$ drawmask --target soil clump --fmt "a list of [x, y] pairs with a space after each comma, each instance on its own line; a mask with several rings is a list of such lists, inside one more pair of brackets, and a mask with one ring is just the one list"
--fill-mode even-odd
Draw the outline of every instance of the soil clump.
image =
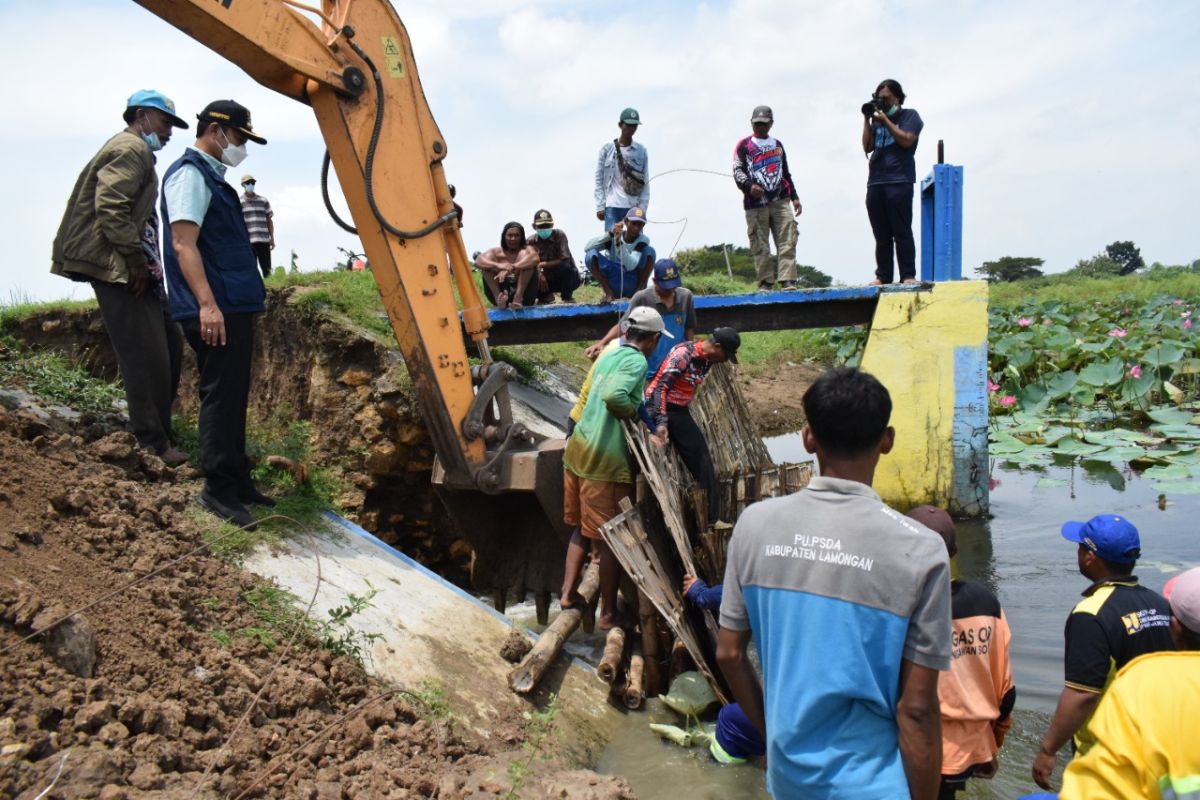
[[[32, 798], [49, 787], [46, 798], [238, 797], [315, 798], [493, 797], [510, 790], [507, 764], [524, 757], [522, 720], [507, 720], [489, 743], [473, 740], [415, 696], [378, 683], [353, 659], [335, 657], [303, 640], [289, 647], [285, 630], [271, 648], [246, 594], [264, 581], [206, 553], [192, 500], [200, 484], [191, 466], [173, 470], [135, 446], [132, 435], [86, 415], [74, 422], [28, 407], [0, 412], [0, 609], [0, 796]], [[524, 771], [520, 797], [632, 798], [623, 779], [569, 770], [539, 756]], [[53, 625], [74, 611], [67, 625]]]

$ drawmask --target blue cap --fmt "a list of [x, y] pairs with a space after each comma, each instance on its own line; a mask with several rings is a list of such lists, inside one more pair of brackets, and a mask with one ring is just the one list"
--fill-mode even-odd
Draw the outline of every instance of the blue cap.
[[633, 207], [629, 209], [624, 218], [625, 221], [629, 221], [645, 223], [646, 221], [645, 210], [639, 207]]
[[673, 289], [679, 287], [681, 283], [680, 271], [676, 263], [673, 259], [661, 259], [656, 262], [654, 269], [654, 282], [657, 287], [663, 289]]
[[1140, 555], [1140, 539], [1136, 527], [1124, 517], [1109, 514], [1096, 516], [1086, 522], [1069, 521], [1063, 524], [1061, 531], [1064, 538], [1081, 544], [1107, 561], [1124, 564], [1135, 562]]
[[128, 123], [132, 119], [131, 110], [138, 108], [154, 108], [164, 113], [169, 117], [173, 126], [184, 129], [188, 129], [188, 124], [177, 115], [174, 102], [159, 92], [152, 90], [140, 90], [129, 97], [125, 114], [125, 118]]

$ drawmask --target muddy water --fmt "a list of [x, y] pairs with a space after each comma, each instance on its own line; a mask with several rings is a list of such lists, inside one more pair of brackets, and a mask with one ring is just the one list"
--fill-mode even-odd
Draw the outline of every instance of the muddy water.
[[[1165, 509], [1158, 509], [1158, 494], [1149, 483], [1128, 469], [1114, 470], [1106, 465], [1015, 469], [997, 465], [993, 473], [992, 520], [959, 523], [958, 576], [981, 581], [998, 593], [1014, 634], [1012, 653], [1018, 698], [1013, 729], [1001, 753], [1001, 770], [994, 781], [973, 781], [965, 797], [1011, 799], [1034, 790], [1028, 769], [1061, 688], [1062, 630], [1066, 616], [1088, 582], [1076, 571], [1074, 546], [1061, 538], [1058, 531], [1061, 522], [1107, 512], [1126, 515], [1141, 529], [1144, 556], [1136, 572], [1145, 584], [1158, 589], [1180, 569], [1200, 564], [1200, 538], [1194, 521], [1200, 513], [1200, 497], [1170, 499]], [[733, 800], [768, 797], [762, 787], [762, 772], [754, 767], [718, 767], [699, 749], [690, 752], [658, 740], [647, 728], [649, 722], [667, 721], [678, 724], [671, 711], [655, 703], [645, 712], [626, 715], [626, 726], [601, 756], [597, 768], [602, 772], [624, 774], [642, 798], [668, 798], [685, 792], [688, 797]], [[806, 457], [797, 434], [766, 440], [776, 462]]]

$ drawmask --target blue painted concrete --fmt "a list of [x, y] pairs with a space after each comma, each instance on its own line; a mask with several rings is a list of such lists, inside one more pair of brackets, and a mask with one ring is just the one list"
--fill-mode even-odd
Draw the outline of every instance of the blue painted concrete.
[[960, 280], [962, 276], [963, 167], [946, 164], [935, 164], [932, 173], [921, 182], [921, 280], [926, 281]]
[[987, 344], [977, 347], [956, 347], [954, 354], [954, 375], [955, 393], [952, 432], [952, 450], [954, 466], [950, 502], [952, 513], [970, 516], [982, 516], [988, 512], [989, 500], [987, 484], [988, 458]]
[[[729, 295], [696, 295], [694, 299], [697, 312], [707, 309], [775, 305], [787, 306], [853, 300], [876, 300], [881, 291], [916, 291], [919, 287], [894, 285], [887, 287], [872, 286], [842, 287], [765, 292]], [[628, 306], [628, 299], [605, 304], [556, 304], [527, 307], [520, 310], [502, 309], [491, 309], [487, 312], [492, 323], [513, 322], [546, 319], [590, 318], [599, 315], [622, 316]]]

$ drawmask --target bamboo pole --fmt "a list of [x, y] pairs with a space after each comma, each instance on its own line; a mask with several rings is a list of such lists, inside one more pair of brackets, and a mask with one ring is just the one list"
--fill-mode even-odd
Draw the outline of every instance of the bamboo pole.
[[626, 707], [632, 710], [640, 709], [646, 696], [643, 685], [645, 662], [643, 656], [635, 652], [631, 657], [627, 675], [627, 683], [623, 697]]
[[618, 626], [613, 628], [608, 632], [604, 649], [597, 669], [597, 673], [601, 680], [607, 684], [612, 685], [620, 671], [625, 649], [626, 637], [624, 629]]
[[685, 616], [678, 585], [666, 570], [645, 534], [639, 514], [626, 497], [621, 502], [622, 513], [600, 526], [600, 532], [624, 570], [650, 600], [691, 656], [699, 671], [703, 674], [718, 698], [725, 700], [724, 691], [704, 658], [697, 635]]
[[[522, 695], [532, 692], [560, 652], [566, 641], [579, 626], [586, 609], [576, 606], [561, 611], [555, 620], [542, 634], [524, 659], [509, 674], [508, 679], [511, 690]], [[590, 563], [584, 573], [577, 591], [590, 603], [597, 596], [599, 588], [599, 571], [596, 563]]]
[[657, 611], [644, 592], [638, 591], [639, 610], [639, 620], [644, 658], [644, 682], [646, 691], [658, 695], [666, 688], [661, 679], [662, 649], [660, 642], [659, 615]]

